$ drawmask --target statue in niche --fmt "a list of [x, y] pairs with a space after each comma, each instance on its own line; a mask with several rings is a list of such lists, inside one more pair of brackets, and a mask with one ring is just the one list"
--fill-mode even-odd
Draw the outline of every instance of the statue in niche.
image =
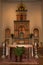
[[19, 35], [21, 31], [24, 35], [25, 33], [25, 28], [22, 24], [19, 28]]
[[21, 40], [22, 39], [24, 38], [24, 33], [22, 32], [21, 31], [19, 36]]
[[23, 44], [24, 42], [24, 33], [22, 32], [20, 32], [19, 36], [20, 40], [19, 43]]

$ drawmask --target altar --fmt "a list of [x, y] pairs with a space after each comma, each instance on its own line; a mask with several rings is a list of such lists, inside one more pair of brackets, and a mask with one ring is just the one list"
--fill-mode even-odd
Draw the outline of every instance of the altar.
[[[6, 54], [9, 55], [9, 60], [10, 58], [10, 57], [13, 51], [12, 49], [15, 49], [17, 47], [24, 47], [25, 49], [26, 57], [27, 55], [28, 59], [32, 57], [33, 57], [33, 45], [31, 41], [30, 40], [32, 37], [32, 35], [30, 35], [30, 20], [27, 20], [27, 11], [28, 11], [24, 6], [22, 2], [18, 8], [17, 8], [16, 12], [17, 14], [16, 15], [17, 19], [13, 21], [14, 23], [14, 34], [12, 33], [11, 35], [12, 41], [11, 45], [9, 42], [8, 49], [9, 47], [8, 52], [10, 54]], [[8, 33], [9, 36], [10, 33]], [[8, 38], [10, 36], [6, 37]], [[16, 45], [15, 43], [16, 41]], [[8, 30], [7, 29], [7, 31], [8, 31]], [[7, 33], [7, 32], [6, 31], [6, 33]]]
[[[33, 57], [33, 45], [30, 44], [10, 44], [8, 47], [9, 47], [9, 59], [10, 59], [10, 55], [11, 53], [10, 52], [12, 51], [10, 50], [12, 48], [13, 49], [17, 47], [24, 47], [25, 48], [25, 52], [26, 52], [29, 58], [28, 59], [30, 58]], [[26, 49], [28, 50], [26, 51]], [[27, 52], [28, 52], [28, 53]]]

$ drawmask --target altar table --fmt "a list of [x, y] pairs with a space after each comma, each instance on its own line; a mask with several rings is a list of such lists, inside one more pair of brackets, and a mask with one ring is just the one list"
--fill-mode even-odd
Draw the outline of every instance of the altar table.
[[9, 57], [10, 55], [10, 48], [14, 48], [19, 47], [29, 48], [29, 56], [30, 54], [30, 49], [31, 51], [32, 49], [31, 54], [33, 58], [33, 45], [29, 44], [11, 44], [7, 47], [9, 47]]

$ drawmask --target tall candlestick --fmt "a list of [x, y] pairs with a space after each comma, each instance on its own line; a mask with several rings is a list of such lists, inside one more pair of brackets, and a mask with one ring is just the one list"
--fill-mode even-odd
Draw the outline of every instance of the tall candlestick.
[[5, 56], [5, 43], [3, 43], [3, 53], [2, 57], [4, 60]]

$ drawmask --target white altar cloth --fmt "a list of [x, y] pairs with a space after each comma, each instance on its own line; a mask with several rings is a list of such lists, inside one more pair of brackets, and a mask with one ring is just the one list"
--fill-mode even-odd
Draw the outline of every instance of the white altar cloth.
[[20, 47], [31, 48], [29, 47], [33, 48], [33, 45], [27, 44], [11, 44], [13, 45], [9, 45], [9, 47]]

